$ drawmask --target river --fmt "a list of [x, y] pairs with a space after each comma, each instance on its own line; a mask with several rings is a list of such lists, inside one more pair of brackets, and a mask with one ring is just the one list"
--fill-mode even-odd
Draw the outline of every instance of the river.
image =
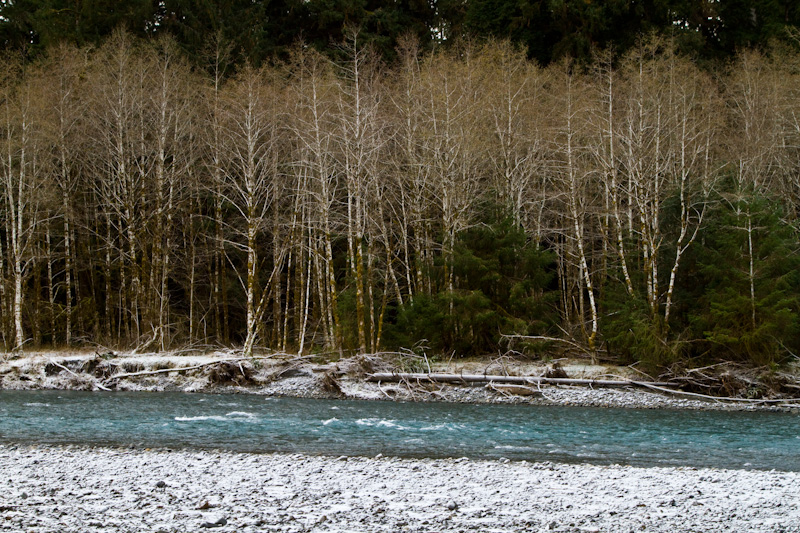
[[266, 397], [262, 396], [137, 392], [0, 391], [0, 441], [8, 442], [228, 450], [260, 453], [275, 452], [359, 456], [388, 455], [406, 457], [458, 457], [647, 466], [681, 466], [763, 470], [800, 471], [800, 414], [762, 412], [650, 410], [514, 405], [480, 405], [441, 403], [406, 403]]

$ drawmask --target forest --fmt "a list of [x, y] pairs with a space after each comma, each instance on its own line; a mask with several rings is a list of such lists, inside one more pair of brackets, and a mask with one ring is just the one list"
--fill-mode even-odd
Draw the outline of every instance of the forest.
[[491, 38], [511, 41], [525, 50], [528, 57], [543, 65], [569, 57], [587, 63], [595, 50], [611, 49], [622, 54], [634, 46], [642, 35], [657, 33], [670, 36], [677, 51], [709, 66], [728, 59], [743, 49], [762, 48], [774, 42], [792, 42], [792, 33], [800, 24], [800, 5], [794, 0], [608, 0], [596, 2], [585, 0], [358, 0], [0, 0], [0, 47], [22, 52], [28, 58], [38, 57], [62, 41], [80, 46], [99, 45], [115, 30], [121, 27], [137, 38], [173, 37], [186, 56], [195, 64], [204, 64], [208, 57], [208, 46], [213, 37], [229, 44], [233, 62], [261, 66], [263, 62], [287, 61], [298, 38], [332, 59], [344, 60], [339, 46], [352, 28], [359, 28], [362, 43], [370, 46], [387, 62], [397, 61], [399, 40], [410, 34], [416, 37], [423, 52], [466, 39], [480, 41]]
[[207, 42], [199, 61], [173, 36], [140, 37], [119, 27], [95, 44], [54, 43], [33, 55], [10, 47], [3, 56], [0, 89], [0, 336], [5, 350], [89, 345], [154, 350], [223, 345], [307, 353], [365, 353], [399, 349], [457, 356], [511, 353], [532, 357], [568, 350], [593, 358], [657, 368], [688, 360], [769, 365], [796, 359], [800, 345], [800, 271], [798, 267], [800, 183], [800, 55], [790, 41], [759, 50], [744, 49], [710, 66], [682, 52], [675, 36], [651, 34], [620, 50], [594, 50], [586, 62], [562, 57], [538, 62], [524, 45], [496, 39], [463, 39], [433, 48], [412, 33], [397, 37], [391, 59], [357, 30], [347, 31], [330, 55], [303, 41], [286, 47], [280, 60], [252, 62], [219, 34]]

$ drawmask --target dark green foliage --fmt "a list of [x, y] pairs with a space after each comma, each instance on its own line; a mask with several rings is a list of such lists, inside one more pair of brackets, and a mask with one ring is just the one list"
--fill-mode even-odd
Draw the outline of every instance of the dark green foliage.
[[705, 51], [706, 55], [715, 54], [711, 57], [728, 57], [745, 48], [766, 48], [770, 42], [777, 39], [782, 40], [787, 38], [786, 28], [800, 25], [800, 4], [793, 0], [726, 0], [712, 4], [715, 8], [712, 16], [701, 20], [699, 27], [706, 38], [707, 47]]
[[408, 0], [397, 2], [384, 2], [373, 0], [312, 0], [304, 3], [305, 17], [298, 33], [307, 42], [312, 44], [321, 51], [326, 51], [335, 57], [337, 53], [337, 46], [349, 38], [348, 33], [357, 30], [361, 46], [370, 45], [384, 58], [393, 59], [398, 38], [405, 34], [414, 34], [425, 48], [430, 44], [434, 13], [433, 5], [425, 0]]
[[[682, 261], [682, 271], [676, 284], [675, 303], [668, 327], [663, 322], [663, 315], [653, 311], [644, 299], [638, 269], [632, 272], [637, 293], [633, 298], [629, 296], [621, 280], [608, 285], [603, 296], [603, 338], [609, 354], [627, 363], [639, 362], [645, 370], [656, 371], [688, 357], [694, 357], [710, 362], [733, 360], [749, 364], [764, 365], [782, 361], [791, 353], [797, 353], [800, 348], [800, 262], [796, 229], [784, 220], [780, 202], [751, 192], [731, 192], [733, 185], [728, 185], [728, 190], [713, 201], [701, 233]], [[677, 221], [673, 220], [671, 202], [665, 202], [664, 234], [677, 231]], [[753, 266], [751, 295], [750, 246], [747, 227], [751, 228]], [[675, 252], [665, 247], [663, 265]]]
[[265, 59], [284, 56], [287, 50], [301, 35], [297, 30], [303, 26], [306, 12], [305, 4], [298, 0], [265, 1], [239, 0], [167, 0], [159, 3], [157, 16], [159, 32], [171, 33], [193, 59], [200, 60], [208, 53], [209, 44], [218, 40], [221, 46], [230, 49], [231, 59], [237, 63], [246, 60], [257, 66]]
[[458, 355], [478, 354], [496, 351], [504, 334], [532, 335], [546, 333], [558, 319], [555, 309], [555, 293], [550, 286], [553, 279], [554, 259], [552, 253], [539, 249], [509, 217], [492, 220], [490, 216], [490, 222], [476, 226], [464, 232], [458, 237], [451, 264], [457, 287], [451, 295], [446, 289], [433, 296], [417, 295], [413, 303], [400, 310], [395, 324], [391, 327], [390, 342], [400, 346], [409, 346], [420, 339], [425, 339], [434, 351], [455, 351]]
[[478, 0], [469, 2], [465, 18], [466, 30], [477, 35], [505, 38], [525, 45], [530, 56], [545, 64], [566, 56], [588, 60], [594, 48], [605, 48], [611, 45], [618, 50], [624, 50], [633, 45], [638, 37], [653, 31], [664, 30], [670, 27], [673, 13], [667, 0], [650, 0], [643, 2], [630, 2], [623, 0], [600, 2], [572, 2], [561, 0], [520, 1], [516, 0]]
[[624, 286], [620, 284], [606, 294], [606, 305], [613, 311], [604, 318], [603, 324], [604, 338], [609, 354], [620, 359], [622, 363], [629, 364], [639, 362], [645, 372], [656, 372], [679, 359], [683, 353], [681, 343], [665, 339], [663, 317], [654, 315], [644, 297], [627, 297]]
[[192, 57], [197, 58], [202, 56], [211, 37], [219, 36], [223, 44], [230, 47], [235, 63], [245, 59], [255, 66], [267, 60], [286, 59], [290, 48], [300, 41], [312, 45], [335, 58], [338, 54], [338, 46], [349, 38], [351, 32], [358, 31], [360, 47], [371, 45], [382, 57], [391, 59], [394, 55], [398, 37], [404, 34], [415, 34], [423, 44], [429, 43], [433, 9], [427, 2], [418, 0], [391, 3], [366, 0], [278, 0], [274, 1], [262, 0], [168, 0], [160, 4], [157, 16], [159, 32], [168, 32], [174, 35]]
[[[693, 308], [690, 320], [695, 336], [705, 339], [707, 353], [713, 357], [728, 360], [732, 359], [761, 365], [781, 361], [789, 352], [797, 353], [800, 346], [800, 264], [796, 230], [782, 219], [782, 212], [777, 202], [751, 193], [741, 194], [736, 198], [722, 200], [714, 212], [705, 236], [705, 244], [698, 260], [699, 282], [704, 289], [701, 298]], [[747, 237], [751, 228], [752, 251]], [[751, 254], [753, 261], [752, 277], [750, 267]]]
[[393, 60], [399, 36], [414, 34], [424, 49], [465, 38], [505, 38], [526, 47], [529, 55], [544, 65], [566, 56], [588, 61], [594, 49], [612, 48], [621, 54], [648, 33], [662, 33], [675, 37], [681, 51], [708, 59], [723, 59], [746, 47], [765, 47], [774, 40], [788, 40], [787, 28], [800, 25], [800, 4], [791, 0], [726, 0], [712, 2], [698, 0], [590, 1], [547, 0], [459, 0], [381, 2], [374, 0], [135, 0], [123, 2], [108, 0], [16, 0], [0, 4], [0, 38], [3, 46], [35, 54], [62, 40], [81, 45], [98, 43], [119, 26], [138, 36], [168, 33], [174, 36], [193, 60], [203, 59], [209, 43], [218, 38], [231, 49], [235, 63], [247, 60], [256, 66], [267, 60], [284, 59], [289, 48], [300, 39], [335, 57], [338, 45], [346, 39], [348, 31], [358, 29], [363, 43], [372, 45], [384, 59]]
[[430, 297], [424, 294], [420, 294], [415, 297], [413, 302], [399, 309], [394, 323], [387, 324], [384, 339], [385, 346], [396, 348], [409, 348], [422, 343], [434, 353], [443, 353], [447, 345], [447, 306], [445, 301], [438, 297]]
[[574, 2], [563, 0], [474, 0], [464, 4], [463, 14], [453, 10], [454, 20], [452, 26], [467, 35], [507, 39], [526, 46], [529, 56], [544, 64], [566, 57], [588, 60], [595, 49], [613, 48], [619, 54], [634, 46], [639, 38], [650, 33], [662, 33], [674, 38], [680, 50], [690, 55], [715, 60], [726, 58], [745, 48], [766, 48], [773, 40], [788, 40], [787, 28], [800, 25], [800, 4], [790, 0], [761, 0], [754, 2], [739, 0], [724, 0], [717, 2], [686, 0], [649, 0], [634, 2], [623, 0]]
[[371, 44], [384, 58], [394, 57], [398, 36], [414, 33], [425, 47], [431, 42], [431, 29], [434, 24], [434, 9], [427, 1], [417, 0], [390, 3], [365, 0], [219, 0], [136, 0], [123, 2], [107, 0], [16, 0], [0, 4], [0, 41], [4, 47], [21, 50], [33, 55], [61, 41], [82, 45], [97, 44], [120, 26], [136, 36], [171, 34], [193, 60], [200, 63], [209, 52], [209, 44], [219, 39], [219, 44], [231, 51], [232, 60], [237, 64], [246, 60], [257, 66], [266, 60], [285, 59], [289, 48], [299, 41], [305, 41], [334, 56], [350, 30], [358, 30], [363, 44]]
[[6, 48], [17, 49], [36, 54], [64, 40], [78, 45], [98, 44], [120, 26], [138, 37], [154, 32], [155, 9], [153, 0], [132, 0], [123, 2], [112, 0], [16, 0], [0, 4], [0, 40]]
[[357, 349], [359, 345], [358, 340], [358, 328], [356, 304], [356, 290], [351, 279], [347, 279], [350, 285], [347, 289], [340, 292], [337, 297], [337, 303], [340, 314], [340, 323], [343, 347], [348, 350]]
[[553, 300], [546, 294], [553, 279], [554, 259], [552, 253], [543, 251], [530, 241], [521, 227], [515, 225], [511, 217], [505, 217], [488, 225], [475, 226], [461, 235], [454, 254], [453, 268], [460, 285], [467, 294], [474, 291], [484, 297], [483, 313], [476, 312], [474, 316], [492, 329], [482, 328], [486, 337], [496, 339], [499, 332], [525, 334], [544, 333], [555, 319], [551, 306]]

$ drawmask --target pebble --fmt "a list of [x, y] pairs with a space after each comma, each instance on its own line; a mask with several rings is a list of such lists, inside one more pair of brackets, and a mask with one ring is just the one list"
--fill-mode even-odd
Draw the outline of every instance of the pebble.
[[[498, 469], [499, 461], [480, 460], [384, 459], [357, 458], [342, 462], [337, 457], [154, 450], [120, 454], [119, 449], [46, 446], [22, 448], [18, 452], [0, 447], [5, 492], [17, 497], [0, 508], [6, 530], [45, 533], [56, 531], [107, 532], [230, 530], [299, 532], [304, 531], [397, 531], [407, 526], [428, 531], [491, 531], [506, 533], [521, 531], [622, 531], [641, 530], [656, 533], [681, 531], [773, 533], [776, 524], [800, 524], [800, 510], [793, 487], [800, 486], [800, 473], [686, 468], [652, 468], [511, 462]], [[152, 472], [160, 472], [169, 482], [169, 491], [143, 491]], [[23, 503], [21, 493], [46, 495], [33, 506]], [[111, 478], [113, 483], [100, 502], [84, 496], [99, 494], [96, 487], [107, 487]], [[210, 512], [199, 508], [207, 502], [227, 511]], [[40, 460], [39, 474], [31, 476], [31, 463]], [[701, 497], [705, 506], [692, 506]], [[322, 468], [326, 476], [312, 474]]]

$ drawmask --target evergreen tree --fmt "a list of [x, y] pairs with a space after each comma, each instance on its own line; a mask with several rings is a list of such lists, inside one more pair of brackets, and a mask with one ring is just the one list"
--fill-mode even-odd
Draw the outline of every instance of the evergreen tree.
[[789, 353], [797, 353], [800, 342], [800, 263], [796, 230], [782, 218], [782, 211], [777, 202], [754, 193], [745, 193], [721, 201], [707, 229], [704, 248], [698, 260], [703, 293], [690, 318], [696, 336], [706, 340], [708, 353], [718, 358], [763, 364], [780, 361]]
[[465, 30], [475, 35], [505, 38], [528, 47], [528, 55], [544, 65], [567, 56], [585, 61], [590, 59], [593, 49], [613, 46], [615, 50], [623, 52], [634, 44], [642, 35], [655, 31], [664, 31], [672, 25], [674, 9], [669, 0], [649, 0], [642, 2], [630, 2], [623, 0], [600, 2], [571, 2], [560, 0], [521, 1], [517, 0], [475, 0], [468, 3], [465, 15]]
[[510, 217], [502, 217], [488, 223], [476, 225], [462, 233], [458, 238], [453, 257], [453, 267], [458, 286], [452, 294], [444, 290], [432, 296], [419, 295], [410, 306], [401, 309], [390, 336], [399, 346], [410, 346], [420, 339], [426, 339], [430, 347], [439, 351], [455, 351], [460, 354], [481, 354], [495, 351], [504, 334], [537, 335], [548, 333], [558, 318], [555, 310], [556, 294], [551, 286], [554, 276], [554, 258], [552, 253], [540, 249]]
[[260, 0], [167, 0], [159, 3], [156, 18], [158, 32], [171, 33], [195, 61], [204, 55], [211, 39], [218, 39], [221, 45], [230, 48], [233, 62], [240, 63], [245, 60], [252, 65], [260, 65], [265, 59], [286, 57], [288, 50], [298, 38], [303, 36], [303, 29], [307, 22], [308, 11], [305, 3], [299, 0], [282, 0], [278, 1]]
[[137, 36], [143, 36], [155, 31], [154, 20], [155, 9], [153, 0], [133, 0], [122, 2], [114, 0], [14, 0], [0, 3], [0, 43], [7, 48], [24, 50], [34, 55], [63, 41], [79, 45], [99, 44], [116, 29], [120, 27]]
[[434, 19], [434, 11], [431, 3], [423, 0], [407, 0], [396, 2], [383, 2], [376, 0], [311, 0], [304, 3], [306, 14], [299, 32], [303, 39], [319, 49], [341, 59], [338, 46], [348, 38], [348, 33], [354, 30], [358, 31], [361, 44], [372, 46], [383, 58], [394, 59], [398, 37], [407, 34], [413, 34], [425, 48], [431, 41], [431, 29]]

